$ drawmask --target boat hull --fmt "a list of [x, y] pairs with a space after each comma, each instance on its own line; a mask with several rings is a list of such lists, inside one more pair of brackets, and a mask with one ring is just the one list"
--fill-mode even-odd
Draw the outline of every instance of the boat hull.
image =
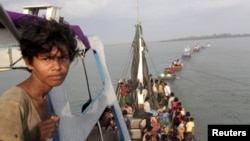
[[182, 58], [191, 58], [191, 53], [184, 53], [186, 54], [182, 54]]
[[159, 75], [158, 78], [159, 80], [166, 81], [172, 80], [176, 79], [176, 74], [167, 74], [163, 73]]
[[200, 52], [200, 48], [196, 48], [196, 46], [193, 50], [193, 52]]
[[172, 65], [171, 68], [172, 70], [177, 71], [178, 71], [182, 69], [182, 65]]
[[187, 48], [184, 48], [184, 50], [182, 54], [182, 58], [190, 58], [191, 56], [191, 49], [189, 47], [185, 47]]

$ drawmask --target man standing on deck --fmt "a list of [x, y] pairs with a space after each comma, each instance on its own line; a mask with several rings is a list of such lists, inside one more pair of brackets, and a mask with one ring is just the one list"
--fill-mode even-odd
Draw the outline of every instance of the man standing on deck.
[[153, 85], [153, 89], [152, 87], [154, 95], [154, 96], [156, 100], [158, 100], [159, 90], [159, 86], [158, 79], [155, 79], [155, 81]]
[[171, 110], [172, 108], [172, 102], [174, 101], [175, 97], [174, 92], [172, 92], [171, 91], [170, 96], [168, 103], [168, 109]]
[[124, 82], [120, 82], [120, 88], [122, 99], [122, 105], [123, 105], [127, 102], [126, 99], [126, 98], [128, 94], [128, 89], [125, 85]]
[[192, 116], [188, 122], [187, 122], [185, 126], [186, 128], [185, 141], [191, 141], [194, 135], [194, 128], [195, 126], [194, 119]]
[[158, 102], [161, 103], [162, 103], [162, 99], [163, 99], [165, 95], [164, 88], [164, 83], [161, 79], [160, 82], [158, 86]]
[[169, 85], [167, 84], [169, 83], [164, 82], [164, 91], [167, 98], [168, 100], [171, 92], [171, 89]]

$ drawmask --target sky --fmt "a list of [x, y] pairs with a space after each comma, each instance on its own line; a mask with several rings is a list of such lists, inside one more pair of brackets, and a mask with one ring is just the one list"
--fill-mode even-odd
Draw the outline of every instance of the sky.
[[22, 12], [23, 6], [44, 5], [51, 5], [61, 7], [61, 16], [71, 24], [78, 25], [81, 27], [85, 35], [90, 36], [98, 35], [104, 44], [129, 43], [133, 40], [135, 32], [135, 24], [140, 21], [143, 29], [143, 37], [146, 42], [157, 41], [193, 36], [197, 36], [219, 34], [225, 33], [238, 34], [250, 33], [250, 0], [1, 0], [1, 3], [4, 9], [17, 12]]

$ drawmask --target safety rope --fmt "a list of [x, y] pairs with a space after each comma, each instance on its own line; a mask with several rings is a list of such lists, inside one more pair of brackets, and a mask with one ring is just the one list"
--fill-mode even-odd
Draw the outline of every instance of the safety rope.
[[131, 46], [127, 59], [126, 58], [126, 62], [124, 66], [123, 72], [122, 73], [122, 77], [120, 78], [125, 78], [127, 76], [128, 70], [130, 66], [130, 62], [132, 62], [132, 55], [133, 55], [132, 51], [133, 51]]
[[151, 55], [149, 50], [147, 46], [145, 44], [145, 49], [147, 53], [147, 55], [151, 63], [156, 74], [157, 76], [159, 73], [156, 68], [156, 66]]

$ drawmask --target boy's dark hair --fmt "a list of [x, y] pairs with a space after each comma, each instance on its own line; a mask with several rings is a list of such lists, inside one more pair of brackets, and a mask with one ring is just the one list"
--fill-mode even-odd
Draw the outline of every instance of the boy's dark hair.
[[23, 58], [27, 58], [27, 59], [31, 64], [33, 60], [33, 57], [38, 55], [40, 53], [48, 53], [52, 50], [53, 46], [57, 46], [59, 50], [59, 51], [63, 52], [62, 48], [63, 46], [64, 45], [68, 47], [69, 54], [69, 58], [70, 62], [72, 62], [77, 54], [78, 50], [77, 49], [77, 42], [75, 38], [75, 35], [73, 31], [70, 27], [69, 24], [63, 23], [58, 23], [57, 21], [53, 20], [40, 19], [35, 21], [31, 24], [26, 26], [23, 31], [20, 42], [20, 46]]

